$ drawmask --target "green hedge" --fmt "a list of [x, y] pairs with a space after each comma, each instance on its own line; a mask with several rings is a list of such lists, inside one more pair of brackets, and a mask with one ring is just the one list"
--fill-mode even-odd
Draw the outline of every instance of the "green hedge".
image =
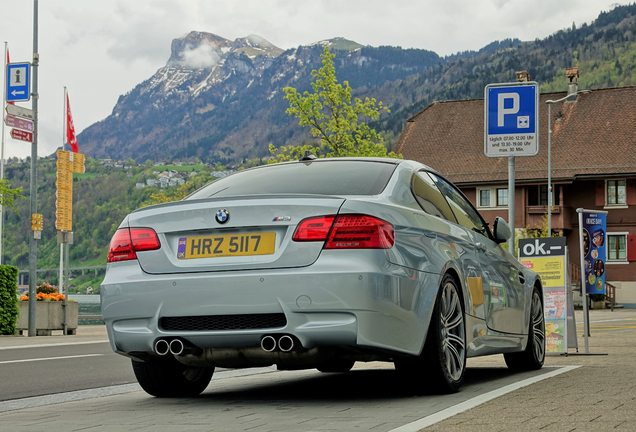
[[0, 335], [14, 335], [16, 332], [16, 325], [19, 314], [18, 303], [18, 292], [17, 288], [18, 274], [18, 268], [10, 265], [0, 265]]

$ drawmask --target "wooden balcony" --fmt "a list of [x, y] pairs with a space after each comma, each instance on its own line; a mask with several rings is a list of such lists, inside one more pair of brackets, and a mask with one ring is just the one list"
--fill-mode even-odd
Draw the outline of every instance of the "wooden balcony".
[[[552, 230], [572, 230], [572, 225], [573, 211], [572, 207], [560, 206], [553, 206], [552, 213]], [[530, 228], [541, 228], [544, 215], [547, 215], [548, 210], [548, 206], [526, 206], [526, 225]]]

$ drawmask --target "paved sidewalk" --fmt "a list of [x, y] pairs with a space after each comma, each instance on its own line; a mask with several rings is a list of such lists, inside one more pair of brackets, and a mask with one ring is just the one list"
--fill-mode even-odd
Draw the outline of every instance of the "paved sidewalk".
[[0, 336], [0, 350], [7, 347], [22, 346], [45, 345], [50, 345], [72, 343], [88, 343], [94, 341], [107, 341], [108, 337], [105, 325], [88, 325], [84, 326], [80, 325], [77, 330], [77, 334], [64, 336], [62, 330], [54, 331], [52, 336], [42, 336], [28, 337], [26, 330], [24, 335], [6, 336]]
[[[636, 431], [636, 309], [616, 309], [613, 313], [609, 310], [590, 310], [591, 334], [589, 341], [589, 353], [608, 353], [603, 356], [547, 356], [545, 366], [566, 365], [582, 365], [582, 367], [555, 377], [523, 388], [426, 428], [426, 432], [438, 431], [451, 432], [467, 431], [476, 432], [516, 431], [612, 431], [617, 430]], [[505, 365], [502, 355], [469, 360], [469, 367], [481, 366], [494, 367]], [[579, 352], [584, 353], [582, 312], [577, 310]]]

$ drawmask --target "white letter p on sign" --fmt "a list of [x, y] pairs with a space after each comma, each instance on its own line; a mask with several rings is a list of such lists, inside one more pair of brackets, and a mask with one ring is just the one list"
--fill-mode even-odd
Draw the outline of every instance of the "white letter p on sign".
[[[518, 113], [519, 109], [519, 93], [498, 93], [498, 120], [497, 124], [499, 128], [504, 126], [504, 115], [509, 114], [514, 114]], [[504, 108], [504, 101], [507, 99], [512, 99], [513, 103], [511, 108]]]

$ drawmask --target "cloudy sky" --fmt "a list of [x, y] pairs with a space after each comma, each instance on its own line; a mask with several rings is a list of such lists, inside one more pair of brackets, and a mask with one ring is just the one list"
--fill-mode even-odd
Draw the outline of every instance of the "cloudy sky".
[[[118, 98], [155, 73], [169, 58], [171, 40], [183, 36], [193, 30], [209, 32], [231, 39], [256, 34], [285, 49], [339, 36], [370, 46], [388, 45], [432, 50], [442, 56], [465, 50], [476, 50], [495, 40], [518, 38], [524, 41], [545, 37], [563, 28], [592, 22], [600, 12], [612, 9], [613, 0], [439, 0], [308, 0], [303, 2], [293, 0], [40, 0], [39, 5], [39, 108], [40, 128], [38, 154], [42, 156], [52, 153], [62, 142], [63, 114], [63, 86], [67, 86], [76, 130], [80, 131], [110, 114]], [[33, 0], [0, 0], [0, 44], [7, 40], [12, 63], [30, 61], [33, 51]], [[5, 157], [31, 155], [30, 144], [12, 140], [6, 127]], [[31, 108], [31, 102], [18, 104]]]

